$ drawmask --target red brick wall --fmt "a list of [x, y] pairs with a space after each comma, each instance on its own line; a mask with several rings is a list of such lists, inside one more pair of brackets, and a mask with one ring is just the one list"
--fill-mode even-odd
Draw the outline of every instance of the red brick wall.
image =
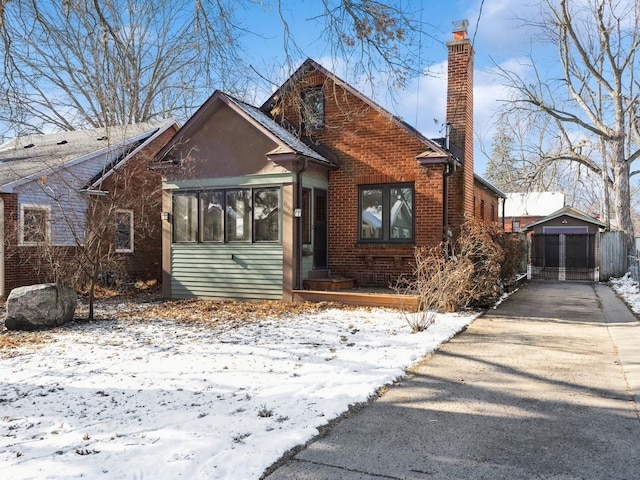
[[[310, 136], [337, 155], [340, 167], [329, 174], [329, 265], [332, 275], [340, 275], [355, 278], [359, 285], [372, 285], [389, 286], [400, 274], [412, 272], [413, 251], [414, 245], [358, 244], [358, 231], [360, 223], [358, 207], [359, 185], [384, 183], [413, 182], [415, 186], [414, 212], [416, 245], [437, 245], [442, 239], [442, 214], [443, 166], [420, 167], [415, 157], [425, 150], [425, 145], [386, 114], [375, 109], [321, 75], [312, 73], [300, 83], [300, 87], [325, 84], [325, 129], [313, 132]], [[299, 125], [296, 105], [292, 102], [283, 113], [295, 127]], [[296, 92], [290, 93], [294, 99]]]
[[[498, 198], [490, 192], [484, 188], [476, 186], [474, 190], [474, 219], [483, 221], [485, 223], [499, 224], [502, 220], [499, 216], [498, 203]], [[481, 212], [481, 208], [484, 203], [484, 218], [482, 218]], [[493, 219], [492, 216], [492, 208], [493, 210]]]
[[450, 204], [449, 220], [452, 227], [461, 224], [466, 217], [473, 217], [474, 175], [473, 127], [473, 48], [469, 39], [451, 41], [447, 44], [448, 50], [447, 123], [450, 122], [450, 144], [457, 147], [463, 151], [462, 159], [463, 163], [450, 178], [449, 200]]

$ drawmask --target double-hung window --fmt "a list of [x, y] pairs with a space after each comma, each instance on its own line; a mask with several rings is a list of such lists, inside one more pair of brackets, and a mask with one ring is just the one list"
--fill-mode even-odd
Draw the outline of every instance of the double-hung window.
[[173, 194], [173, 241], [177, 243], [191, 243], [278, 242], [280, 238], [280, 187], [265, 187], [263, 188], [240, 188], [213, 190], [197, 192], [177, 192]]
[[115, 237], [115, 251], [121, 253], [131, 253], [134, 249], [133, 211], [129, 210], [117, 210], [115, 213], [116, 226]]
[[359, 186], [359, 209], [360, 215], [359, 242], [364, 243], [412, 243], [414, 239], [414, 185], [407, 183], [393, 184], [365, 185]]
[[50, 207], [42, 205], [28, 205], [24, 204], [21, 207], [20, 244], [27, 246], [36, 246], [41, 245], [50, 241]]

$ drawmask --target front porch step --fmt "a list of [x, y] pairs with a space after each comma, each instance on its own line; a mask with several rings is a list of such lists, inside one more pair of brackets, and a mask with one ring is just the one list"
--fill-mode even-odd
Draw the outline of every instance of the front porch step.
[[355, 280], [351, 278], [339, 277], [332, 277], [328, 278], [320, 278], [304, 280], [303, 283], [303, 287], [305, 290], [326, 291], [333, 291], [345, 289], [352, 289], [355, 285]]

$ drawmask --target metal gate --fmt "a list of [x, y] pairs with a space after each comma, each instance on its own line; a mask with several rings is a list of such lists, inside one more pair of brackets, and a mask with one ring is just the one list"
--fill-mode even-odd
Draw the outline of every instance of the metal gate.
[[596, 235], [592, 234], [534, 234], [531, 241], [530, 276], [534, 279], [577, 280], [597, 280], [596, 273]]

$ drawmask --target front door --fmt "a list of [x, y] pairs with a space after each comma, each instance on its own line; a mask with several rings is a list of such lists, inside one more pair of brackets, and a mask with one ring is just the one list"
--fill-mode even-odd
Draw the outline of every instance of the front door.
[[327, 191], [323, 190], [315, 189], [314, 202], [314, 230], [313, 234], [314, 250], [314, 270], [321, 270], [327, 269], [328, 265], [327, 256], [327, 212], [328, 208], [327, 199]]

